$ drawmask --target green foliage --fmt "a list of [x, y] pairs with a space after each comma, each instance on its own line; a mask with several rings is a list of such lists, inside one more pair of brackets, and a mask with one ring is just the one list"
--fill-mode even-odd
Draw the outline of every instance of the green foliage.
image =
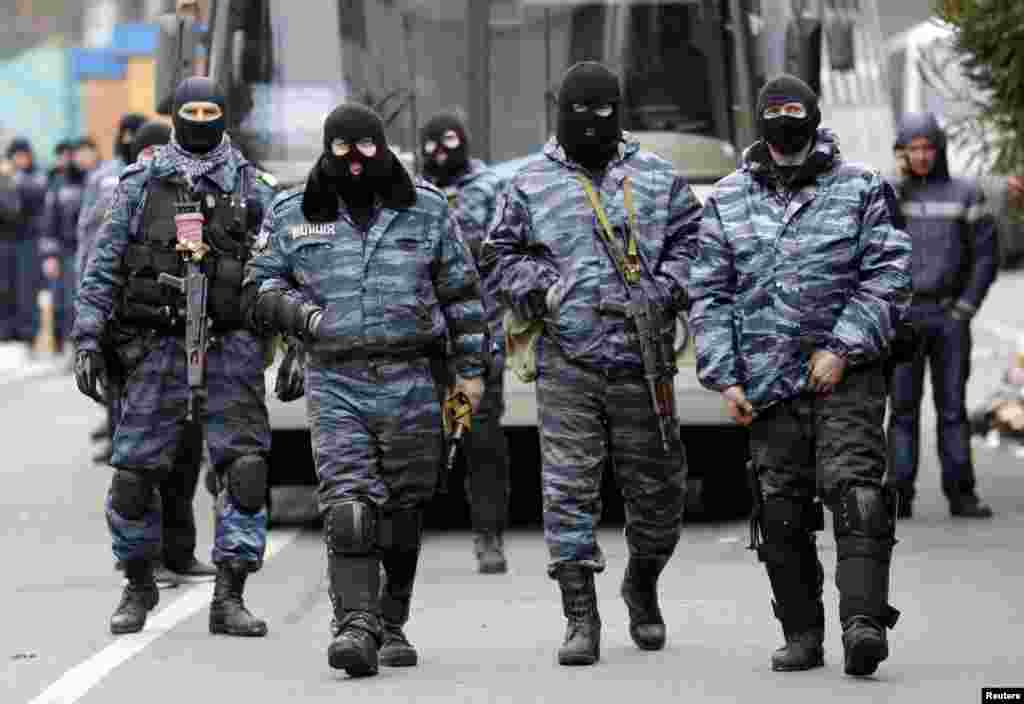
[[1004, 173], [1024, 173], [1024, 2], [1020, 0], [936, 0], [936, 13], [956, 29], [955, 49], [963, 55], [966, 74], [985, 96], [985, 106], [975, 118], [983, 128], [996, 155], [995, 169]]

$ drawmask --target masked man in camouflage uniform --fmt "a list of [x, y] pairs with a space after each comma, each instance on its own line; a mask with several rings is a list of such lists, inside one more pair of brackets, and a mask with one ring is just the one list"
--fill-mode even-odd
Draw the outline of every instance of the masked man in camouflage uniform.
[[875, 171], [842, 160], [834, 134], [819, 127], [818, 96], [801, 80], [786, 74], [765, 84], [758, 98], [758, 120], [763, 138], [745, 151], [742, 168], [720, 182], [705, 205], [698, 252], [690, 271], [690, 320], [695, 334], [699, 378], [706, 387], [722, 392], [734, 420], [750, 427], [752, 460], [759, 482], [759, 514], [751, 529], [764, 535], [757, 553], [766, 566], [786, 643], [771, 659], [774, 670], [801, 670], [823, 665], [824, 611], [822, 601], [823, 571], [817, 556], [814, 532], [823, 528], [822, 500], [833, 512], [846, 673], [869, 675], [888, 654], [885, 628], [894, 626], [898, 613], [888, 603], [890, 558], [894, 543], [894, 503], [882, 487], [886, 450], [883, 423], [887, 399], [883, 363], [910, 295], [910, 245], [906, 234], [893, 227], [894, 192]]
[[[518, 320], [542, 321], [545, 327], [537, 348], [537, 394], [541, 439], [545, 536], [550, 556], [548, 575], [558, 580], [568, 627], [557, 659], [564, 665], [589, 665], [599, 660], [600, 624], [593, 574], [605, 569], [605, 560], [596, 539], [602, 472], [610, 459], [626, 506], [629, 559], [621, 591], [630, 612], [630, 635], [641, 649], [662, 649], [666, 629], [657, 602], [656, 581], [679, 541], [684, 500], [685, 459], [675, 418], [670, 441], [664, 443], [645, 380], [641, 349], [633, 319], [627, 317], [629, 294], [602, 233], [606, 221], [622, 249], [639, 257], [639, 284], [646, 298], [660, 310], [657, 327], [672, 348], [677, 316], [685, 307], [685, 251], [695, 237], [701, 208], [686, 181], [663, 159], [642, 150], [620, 127], [621, 100], [618, 78], [600, 63], [586, 62], [570, 67], [560, 87], [558, 134], [543, 149], [546, 157], [519, 170], [500, 199], [495, 222], [484, 245], [481, 266], [489, 287]], [[597, 198], [605, 217], [599, 216], [587, 189]]]
[[381, 118], [369, 108], [353, 104], [340, 106], [325, 119], [322, 154], [304, 186], [278, 196], [264, 223], [259, 240], [260, 254], [249, 263], [246, 278], [246, 307], [255, 327], [302, 338], [308, 351], [305, 390], [319, 483], [318, 500], [324, 517], [334, 638], [327, 651], [330, 666], [356, 676], [376, 675], [379, 665], [416, 665], [417, 654], [404, 635], [420, 548], [422, 507], [434, 494], [441, 447], [440, 409], [429, 360], [452, 341], [455, 390], [466, 392], [474, 406], [479, 404], [485, 372], [485, 318], [471, 255], [461, 242], [443, 194], [425, 184], [417, 186], [387, 143]]
[[[185, 269], [178, 245], [177, 201], [199, 201], [205, 221], [202, 228], [203, 242], [211, 247], [200, 263], [208, 279], [208, 313], [211, 324], [206, 384], [208, 398], [201, 413], [212, 463], [220, 474], [222, 490], [216, 501], [216, 532], [212, 556], [218, 570], [209, 621], [210, 632], [241, 636], [264, 636], [267, 624], [253, 617], [244, 606], [242, 594], [247, 575], [261, 568], [265, 550], [267, 457], [271, 442], [264, 388], [264, 342], [244, 328], [240, 307], [242, 273], [261, 214], [273, 195], [267, 180], [234, 148], [224, 132], [223, 97], [210, 79], [195, 77], [181, 82], [174, 96], [174, 138], [150, 163], [135, 163], [124, 171], [82, 284], [73, 338], [77, 349], [75, 372], [80, 391], [102, 403], [110, 372], [123, 381], [111, 463], [115, 471], [105, 508], [116, 558], [122, 562], [129, 583], [109, 625], [114, 634], [140, 631], [159, 598], [152, 569], [161, 552], [160, 484], [173, 467], [186, 422], [189, 401], [184, 340], [184, 298], [176, 289], [157, 282], [160, 272], [180, 277]], [[116, 348], [119, 370], [108, 369], [101, 344]]]
[[[503, 394], [504, 344], [500, 320], [500, 310], [495, 301], [483, 292], [492, 342], [492, 364], [481, 406], [473, 416], [471, 430], [464, 445], [467, 464], [465, 485], [474, 537], [474, 548], [480, 573], [504, 573], [507, 569], [503, 543], [503, 532], [506, 526], [510, 494], [510, 472], [508, 442], [500, 423], [504, 408]], [[442, 113], [428, 121], [421, 133], [423, 172], [426, 179], [446, 193], [464, 241], [477, 259], [493, 213], [499, 180], [480, 160], [472, 158], [466, 129], [459, 117]]]

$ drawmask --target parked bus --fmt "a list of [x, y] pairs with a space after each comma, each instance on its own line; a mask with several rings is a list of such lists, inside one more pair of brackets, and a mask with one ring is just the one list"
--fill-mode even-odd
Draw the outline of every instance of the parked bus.
[[[338, 103], [351, 100], [373, 104], [386, 119], [388, 140], [414, 163], [420, 125], [436, 111], [457, 110], [466, 116], [474, 152], [509, 177], [521, 160], [535, 156], [555, 128], [557, 80], [573, 62], [600, 59], [623, 77], [623, 125], [645, 146], [673, 162], [703, 198], [715, 182], [736, 168], [740, 150], [756, 139], [754, 114], [757, 90], [767, 76], [785, 70], [800, 74], [820, 90], [825, 124], [837, 128], [847, 157], [888, 164], [892, 125], [882, 73], [880, 30], [874, 0], [818, 0], [814, 3], [785, 0], [603, 0], [439, 0], [435, 2], [338, 0], [298, 3], [287, 0], [213, 0], [209, 22], [210, 73], [229, 93], [228, 129], [250, 157], [271, 170], [284, 185], [300, 183], [320, 151], [323, 116]], [[743, 470], [748, 454], [745, 431], [731, 424], [719, 395], [699, 387], [691, 350], [680, 349], [677, 400], [690, 462], [688, 515], [737, 516], [750, 506]], [[540, 520], [539, 459], [535, 389], [506, 373], [506, 409], [503, 422], [513, 447], [513, 515]], [[313, 480], [304, 403], [282, 404], [270, 401], [274, 432], [272, 508], [280, 517], [282, 485]], [[621, 516], [621, 507], [609, 490], [606, 517]], [[460, 516], [456, 498], [443, 512]]]

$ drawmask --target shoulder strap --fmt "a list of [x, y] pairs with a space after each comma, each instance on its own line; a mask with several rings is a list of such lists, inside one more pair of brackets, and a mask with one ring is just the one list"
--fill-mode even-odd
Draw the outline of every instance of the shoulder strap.
[[635, 236], [636, 228], [634, 206], [632, 196], [631, 184], [628, 177], [623, 180], [624, 200], [628, 215], [629, 227], [626, 252], [623, 252], [621, 245], [615, 237], [613, 229], [591, 181], [581, 174], [577, 174], [578, 179], [586, 192], [592, 208], [601, 226], [599, 234], [602, 235], [610, 256], [623, 279], [630, 285], [637, 284], [640, 280], [641, 269]]

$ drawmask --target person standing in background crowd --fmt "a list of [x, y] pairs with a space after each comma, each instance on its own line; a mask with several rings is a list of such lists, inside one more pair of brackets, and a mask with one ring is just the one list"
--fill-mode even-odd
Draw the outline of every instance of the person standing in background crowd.
[[17, 225], [16, 241], [15, 302], [16, 306], [14, 332], [15, 339], [31, 346], [37, 331], [37, 295], [42, 281], [39, 263], [38, 239], [45, 208], [47, 185], [46, 175], [36, 168], [32, 147], [27, 139], [15, 138], [8, 146], [6, 154], [15, 167], [14, 179], [21, 210]]
[[639, 649], [663, 649], [667, 634], [658, 603], [657, 580], [678, 544], [682, 525], [686, 464], [675, 415], [670, 437], [660, 436], [660, 419], [645, 383], [645, 366], [631, 303], [638, 295], [652, 304], [651, 321], [661, 347], [673, 349], [677, 315], [685, 310], [686, 258], [697, 232], [701, 207], [685, 179], [665, 160], [643, 149], [621, 129], [622, 100], [619, 78], [599, 62], [581, 62], [568, 69], [558, 96], [558, 132], [544, 148], [544, 158], [521, 169], [503, 192], [480, 259], [487, 286], [516, 319], [544, 323], [537, 351], [537, 395], [541, 440], [545, 539], [549, 550], [548, 576], [558, 581], [567, 627], [557, 660], [563, 665], [592, 665], [600, 659], [600, 623], [594, 575], [605, 570], [605, 557], [597, 541], [602, 474], [609, 459], [626, 506], [626, 539], [629, 556], [620, 592], [629, 610], [629, 633]]
[[718, 183], [705, 204], [698, 249], [690, 269], [690, 321], [695, 336], [698, 376], [704, 387], [721, 392], [732, 419], [750, 429], [751, 466], [758, 485], [751, 531], [760, 562], [764, 562], [786, 644], [770, 658], [773, 671], [795, 671], [824, 666], [823, 574], [814, 534], [825, 527], [822, 502], [832, 511], [836, 549], [836, 577], [846, 674], [869, 676], [888, 655], [886, 628], [894, 627], [899, 613], [889, 605], [889, 570], [895, 538], [895, 508], [892, 493], [885, 490], [885, 362], [910, 295], [910, 241], [893, 223], [895, 193], [878, 173], [842, 159], [836, 135], [820, 126], [819, 98], [801, 79], [785, 74], [767, 82], [758, 94], [756, 122], [762, 137], [744, 152], [741, 168]]
[[[134, 163], [123, 173], [82, 284], [74, 330], [76, 383], [82, 393], [101, 403], [111, 386], [120, 386], [121, 407], [114, 437], [113, 476], [105, 510], [115, 558], [122, 562], [128, 583], [108, 626], [113, 634], [138, 633], [159, 600], [153, 569], [161, 554], [162, 522], [159, 485], [175, 467], [188, 425], [190, 398], [186, 368], [184, 295], [159, 281], [160, 273], [181, 277], [186, 269], [178, 246], [203, 253], [201, 267], [207, 277], [209, 337], [206, 353], [206, 397], [193, 420], [203, 424], [218, 486], [212, 559], [218, 567], [208, 623], [210, 633], [261, 638], [268, 632], [266, 622], [253, 616], [244, 605], [243, 592], [248, 575], [262, 568], [266, 544], [266, 496], [270, 434], [264, 382], [265, 342], [247, 330], [241, 311], [242, 274], [260, 218], [273, 196], [267, 178], [250, 165], [225, 134], [224, 96], [210, 78], [192, 77], [181, 82], [174, 93], [173, 138], [149, 163]], [[199, 208], [180, 214], [177, 204], [185, 199]], [[207, 249], [193, 247], [197, 233]], [[107, 366], [111, 354], [117, 359], [117, 369]]]
[[8, 158], [1, 158], [0, 163], [0, 342], [16, 340], [17, 316], [16, 280], [17, 254], [17, 240], [21, 210], [20, 196], [15, 179], [16, 168]]
[[984, 193], [974, 182], [950, 177], [946, 151], [946, 136], [932, 113], [915, 113], [905, 116], [899, 128], [895, 145], [905, 154], [897, 194], [904, 226], [912, 241], [913, 295], [907, 321], [916, 329], [917, 346], [910, 360], [894, 365], [890, 382], [889, 459], [889, 483], [900, 493], [899, 518], [911, 518], [919, 460], [920, 418], [925, 365], [929, 365], [937, 417], [938, 448], [942, 472], [941, 486], [953, 517], [990, 518], [993, 511], [977, 496], [966, 402], [966, 387], [970, 372], [972, 339], [970, 325], [998, 272], [998, 248], [994, 217], [986, 207]]
[[[80, 278], [84, 276], [85, 266], [95, 243], [95, 237], [109, 204], [109, 197], [113, 194], [123, 169], [131, 163], [131, 151], [136, 132], [147, 121], [143, 115], [136, 113], [129, 113], [122, 116], [118, 125], [113, 144], [114, 153], [111, 159], [99, 165], [88, 175], [82, 197], [77, 233], [76, 270]], [[102, 194], [106, 196], [106, 202], [100, 202]]]
[[95, 144], [90, 138], [83, 138], [72, 145], [71, 157], [62, 176], [55, 179], [47, 193], [45, 211], [39, 245], [43, 273], [53, 297], [55, 316], [55, 329], [58, 351], [62, 351], [72, 328], [74, 316], [74, 299], [77, 288], [77, 274], [75, 270], [77, 227], [86, 181], [91, 171], [95, 168], [98, 156]]
[[[487, 313], [491, 344], [492, 363], [480, 407], [473, 415], [470, 433], [464, 441], [466, 468], [465, 490], [470, 504], [471, 525], [474, 532], [474, 549], [480, 573], [504, 573], [507, 569], [503, 539], [510, 499], [509, 450], [507, 440], [500, 422], [504, 409], [503, 391], [504, 345], [499, 308], [495, 300], [482, 290], [483, 302]], [[471, 158], [470, 143], [464, 123], [455, 115], [441, 114], [430, 119], [421, 131], [421, 154], [424, 178], [445, 193], [463, 239], [477, 261], [493, 213], [499, 181], [481, 160]]]
[[60, 140], [55, 146], [54, 153], [54, 162], [47, 174], [47, 189], [52, 188], [57, 180], [63, 177], [67, 171], [74, 149], [74, 141], [69, 139]]
[[304, 185], [278, 196], [264, 222], [258, 245], [260, 253], [248, 263], [244, 298], [253, 328], [302, 338], [308, 349], [305, 390], [319, 483], [318, 502], [324, 521], [333, 639], [327, 650], [328, 664], [353, 676], [375, 676], [379, 666], [416, 666], [419, 656], [405, 635], [421, 544], [423, 507], [435, 493], [441, 456], [441, 411], [429, 358], [443, 353], [450, 339], [455, 391], [467, 394], [474, 409], [480, 404], [487, 367], [486, 320], [479, 292], [479, 278], [443, 195], [423, 181], [416, 185], [387, 142], [381, 117], [365, 106], [345, 103], [326, 116], [323, 132], [323, 151]]

